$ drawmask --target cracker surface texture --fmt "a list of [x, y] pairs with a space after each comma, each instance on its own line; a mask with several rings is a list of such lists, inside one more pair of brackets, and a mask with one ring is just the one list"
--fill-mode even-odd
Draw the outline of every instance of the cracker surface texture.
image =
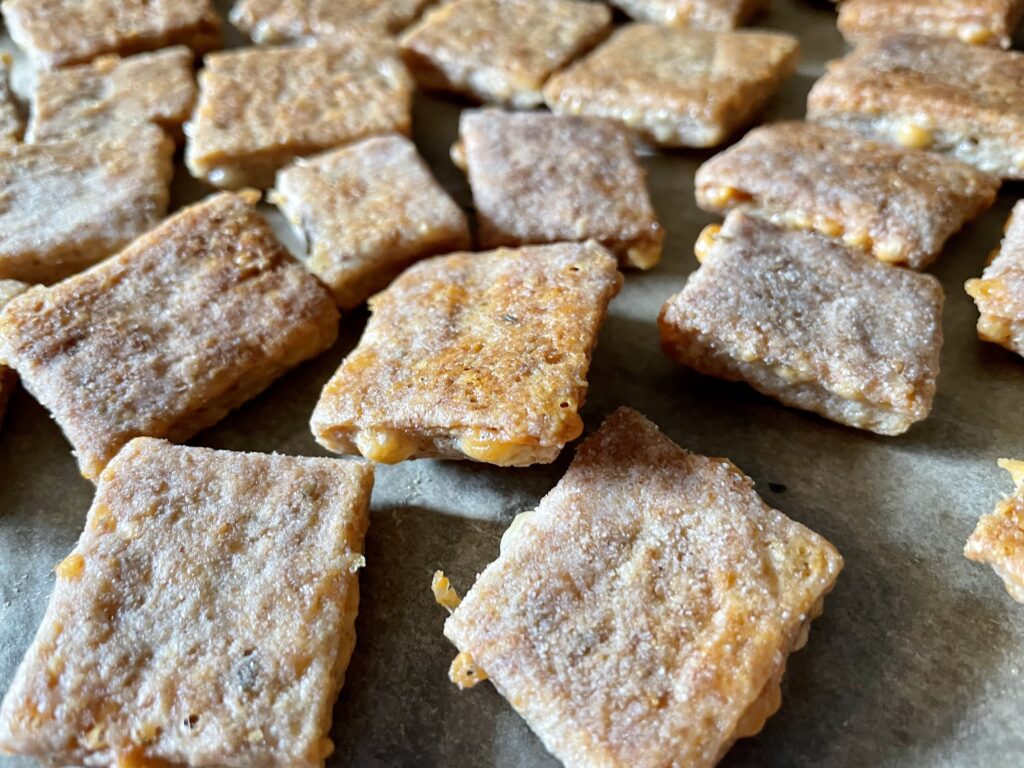
[[425, 6], [431, 4], [432, 0], [239, 0], [230, 13], [231, 22], [258, 43], [271, 44], [308, 40], [332, 41], [356, 32], [375, 34], [396, 34], [416, 19]]
[[237, 766], [241, 768], [319, 768], [333, 748], [329, 738], [332, 711], [355, 641], [358, 580], [373, 474], [371, 466], [359, 462], [240, 453], [179, 446], [149, 437], [130, 441], [103, 473], [81, 537], [72, 553], [56, 567], [57, 581], [42, 623], [0, 707], [0, 748], [55, 764], [97, 766]]
[[1013, 34], [1024, 15], [1024, 0], [845, 0], [839, 7], [838, 28], [847, 41], [855, 45], [867, 38], [900, 33], [913, 33], [957, 39], [965, 43], [1010, 48]]
[[713, 767], [736, 739], [755, 734], [781, 703], [780, 683], [789, 653], [803, 646], [810, 621], [817, 616], [842, 567], [842, 558], [826, 539], [767, 506], [754, 491], [752, 481], [727, 460], [700, 456], [682, 450], [637, 412], [620, 408], [579, 448], [570, 469], [527, 520], [509, 534], [498, 559], [487, 567], [445, 624], [445, 634], [486, 676], [567, 768], [652, 768], [669, 765]]

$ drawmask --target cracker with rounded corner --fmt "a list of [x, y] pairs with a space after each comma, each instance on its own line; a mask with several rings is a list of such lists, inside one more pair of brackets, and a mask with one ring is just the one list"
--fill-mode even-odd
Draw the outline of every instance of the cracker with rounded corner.
[[506, 112], [490, 109], [463, 112], [460, 121], [460, 139], [452, 154], [467, 173], [474, 200], [482, 248], [564, 241], [596, 240], [617, 255], [622, 265], [647, 270], [659, 262], [664, 234], [650, 199], [645, 172], [636, 158], [629, 133], [615, 122], [600, 119], [553, 115], [539, 112]]
[[63, 139], [103, 131], [114, 125], [138, 125], [149, 121], [158, 125], [180, 142], [183, 138], [182, 126], [189, 117], [196, 99], [196, 85], [193, 70], [194, 53], [183, 45], [164, 50], [123, 58], [113, 55], [101, 57], [88, 64], [51, 71], [41, 71], [36, 74], [36, 84], [32, 94], [31, 115], [26, 137], [29, 142]]
[[248, 48], [208, 55], [199, 76], [199, 101], [186, 130], [188, 137], [185, 160], [192, 175], [219, 187], [235, 189], [248, 186], [266, 189], [273, 185], [276, 172], [297, 157], [313, 154], [385, 132], [410, 133], [413, 84], [391, 41], [369, 37], [355, 36], [325, 46]]
[[327, 290], [276, 240], [269, 225], [253, 206], [257, 196], [222, 193], [184, 209], [102, 264], [49, 288], [35, 288], [14, 299], [0, 315], [0, 359], [18, 371], [24, 387], [52, 414], [74, 449], [83, 476], [94, 480], [119, 449], [137, 435], [181, 441], [213, 424], [302, 361], [327, 349], [337, 337], [338, 313]]
[[7, 29], [14, 41], [40, 68], [54, 68], [84, 63], [106, 54], [128, 55], [178, 45], [186, 45], [199, 54], [218, 48], [221, 42], [221, 21], [209, 0], [4, 0], [2, 10]]
[[396, 34], [412, 23], [433, 0], [238, 0], [230, 13], [231, 22], [259, 44], [272, 44], [311, 40], [330, 41], [357, 31], [380, 34]]
[[135, 127], [116, 127], [83, 141], [72, 139], [32, 144], [0, 142], [0, 189], [4, 190], [0, 216], [0, 279], [14, 279], [34, 283], [53, 283], [86, 268], [109, 256], [157, 224], [166, 213], [173, 170], [174, 142], [152, 124]]
[[21, 114], [10, 80], [13, 60], [9, 53], [0, 52], [0, 141], [18, 141], [21, 137], [23, 129]]
[[1017, 202], [1006, 225], [1006, 232], [1000, 247], [984, 270], [982, 277], [968, 280], [964, 289], [974, 299], [980, 314], [976, 329], [980, 339], [1000, 345], [1017, 354], [1024, 356], [1024, 203]]
[[403, 136], [394, 134], [367, 139], [316, 157], [301, 159], [280, 171], [270, 197], [308, 244], [306, 266], [330, 288], [340, 309], [352, 309], [383, 288], [415, 261], [431, 256], [468, 249], [471, 243], [466, 217], [433, 176], [412, 142]]
[[764, 219], [734, 210], [705, 246], [701, 268], [690, 276], [683, 290], [665, 302], [659, 317], [663, 350], [669, 357], [704, 374], [747, 384], [789, 406], [808, 410], [839, 423], [885, 435], [899, 435], [929, 415], [935, 391], [943, 337], [941, 319], [944, 294], [934, 276], [890, 266], [817, 233], [777, 227]]
[[799, 53], [799, 41], [789, 34], [763, 31], [719, 32], [636, 23], [619, 28], [610, 39], [581, 60], [551, 78], [543, 91], [546, 103], [554, 113], [604, 117], [621, 121], [648, 144], [664, 147], [711, 147], [726, 141], [737, 129], [753, 121], [784, 81], [794, 72]]
[[1024, 78], [1024, 54], [973, 45], [954, 40], [920, 35], [897, 35], [868, 39], [845, 58], [831, 64], [825, 75], [814, 84], [808, 97], [807, 117], [810, 121], [850, 130], [869, 138], [948, 155], [1004, 179], [1024, 179], [1024, 106], [1020, 85]]
[[688, 27], [721, 31], [734, 29], [745, 24], [758, 14], [768, 8], [771, 0], [611, 0], [612, 5], [616, 6], [636, 20], [673, 26]]
[[697, 204], [704, 210], [721, 213], [738, 208], [756, 211], [782, 226], [800, 229], [813, 229], [886, 262], [922, 269], [938, 256], [947, 240], [994, 202], [1000, 183], [998, 179], [957, 160], [866, 139], [847, 131], [803, 122], [784, 122], [756, 128], [735, 145], [702, 164], [695, 178]]
[[[2, 420], [11, 395], [17, 384], [17, 373], [0, 363], [0, 422]], [[31, 287], [29, 284], [14, 280], [0, 279], [0, 311], [15, 297]]]
[[451, 0], [428, 10], [420, 21], [402, 35], [400, 42], [406, 62], [420, 84], [428, 89], [458, 93], [484, 103], [495, 103], [520, 108], [536, 107], [543, 103], [542, 87], [550, 76], [601, 41], [611, 30], [611, 14], [606, 5], [583, 0]]
[[578, 412], [585, 398], [590, 360], [608, 304], [622, 285], [615, 258], [593, 241], [454, 254], [417, 263], [369, 303], [372, 314], [361, 340], [323, 390], [310, 424], [318, 443], [337, 453], [358, 454], [378, 463], [391, 463], [422, 457], [469, 459], [504, 466], [523, 466], [554, 461], [564, 445], [579, 436], [583, 426]]
[[868, 38], [903, 33], [911, 33], [958, 39], [965, 43], [1010, 48], [1014, 31], [1024, 17], [1024, 0], [845, 0], [839, 6], [838, 28], [848, 43], [857, 44]]
[[482, 672], [566, 768], [652, 768], [671, 765], [711, 768], [737, 739], [756, 734], [781, 704], [780, 682], [790, 653], [804, 647], [811, 621], [818, 616], [844, 562], [826, 539], [766, 505], [756, 493], [752, 481], [728, 460], [695, 455], [679, 447], [637, 412], [621, 407], [580, 447], [566, 475], [503, 540], [500, 556], [487, 567], [444, 625], [445, 636]]
[[0, 707], [0, 749], [58, 765], [189, 766], [227, 765], [256, 768], [320, 768], [334, 747], [328, 737], [333, 709], [355, 642], [355, 622], [374, 469], [362, 462], [235, 452], [180, 446], [152, 438], [136, 438], [123, 449], [103, 473], [83, 531], [73, 551], [55, 567], [57, 579], [42, 622]]
[[999, 502], [993, 512], [981, 517], [976, 528], [965, 545], [964, 554], [969, 560], [990, 565], [1004, 583], [1007, 593], [1017, 602], [1024, 603], [1024, 460], [999, 459], [999, 466], [1011, 474], [1015, 489], [1013, 493]]

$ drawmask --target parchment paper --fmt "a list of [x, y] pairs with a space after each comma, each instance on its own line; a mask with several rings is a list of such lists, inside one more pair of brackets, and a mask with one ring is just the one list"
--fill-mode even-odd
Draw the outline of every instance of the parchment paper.
[[[693, 171], [711, 152], [683, 152], [645, 157], [655, 204], [668, 233], [664, 261], [650, 273], [630, 273], [610, 312], [594, 357], [584, 418], [589, 432], [620, 403], [636, 407], [685, 448], [730, 458], [754, 478], [766, 501], [829, 538], [845, 556], [846, 567], [803, 649], [792, 656], [783, 684], [783, 707], [758, 737], [741, 741], [722, 762], [727, 766], [1019, 766], [1024, 764], [1024, 607], [1012, 602], [991, 570], [964, 560], [961, 546], [977, 521], [1011, 485], [994, 461], [1001, 456], [1024, 457], [1024, 360], [975, 339], [976, 311], [961, 285], [981, 270], [1021, 186], [1005, 186], [996, 207], [954, 240], [932, 270], [947, 290], [943, 367], [932, 417], [900, 438], [873, 437], [782, 406], [742, 386], [706, 379], [673, 365], [659, 352], [655, 316], [696, 265], [691, 247], [702, 226], [714, 220], [693, 205]], [[433, 604], [428, 586], [434, 568], [444, 568], [461, 593], [496, 555], [500, 536], [515, 514], [531, 508], [565, 471], [572, 447], [553, 466], [506, 470], [463, 462], [416, 461], [378, 470], [363, 574], [357, 645], [335, 713], [331, 766], [557, 766], [523, 722], [488, 684], [461, 693], [446, 680], [454, 650], [440, 634], [446, 611]], [[4, 691], [42, 616], [54, 578], [52, 569], [78, 537], [94, 488], [78, 474], [67, 444], [48, 414], [22, 390], [14, 396], [0, 435], [0, 691]], [[306, 425], [321, 388], [360, 335], [367, 314], [359, 310], [342, 318], [341, 339], [331, 351], [286, 375], [266, 392], [191, 442], [226, 449], [323, 456]], [[797, 33], [804, 49], [801, 67], [769, 111], [770, 118], [801, 117], [807, 91], [827, 60], [843, 53], [831, 4], [777, 0], [759, 25]], [[463, 176], [447, 159], [462, 105], [450, 100], [418, 96], [414, 120], [416, 142], [445, 186], [467, 207], [471, 199]], [[206, 193], [179, 169], [173, 202], [179, 206]], [[31, 761], [0, 757], [2, 768], [29, 766]]]

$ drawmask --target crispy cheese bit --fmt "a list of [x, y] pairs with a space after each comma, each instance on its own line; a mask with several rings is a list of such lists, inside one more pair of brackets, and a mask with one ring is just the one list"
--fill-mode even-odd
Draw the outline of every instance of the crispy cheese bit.
[[815, 230], [829, 237], [835, 238], [840, 237], [843, 233], [843, 227], [839, 222], [821, 215], [815, 215], [812, 220], [812, 225]]
[[861, 250], [870, 250], [872, 247], [872, 240], [868, 233], [863, 231], [856, 232], [846, 232], [842, 239], [844, 244], [851, 248]]
[[749, 201], [751, 196], [733, 187], [724, 186], [714, 186], [705, 190], [704, 195], [705, 199], [709, 205], [715, 208], [723, 209], [733, 204]]
[[115, 768], [170, 768], [173, 764], [165, 760], [147, 756], [142, 748], [134, 748], [128, 751], [118, 754], [115, 764]]
[[933, 130], [908, 120], [902, 123], [897, 131], [896, 139], [898, 143], [905, 147], [910, 148], [922, 149], [932, 146], [934, 139]]
[[472, 459], [501, 466], [505, 466], [528, 463], [535, 452], [535, 447], [531, 445], [502, 440], [492, 435], [481, 432], [475, 432], [464, 435], [459, 442], [459, 450]]
[[355, 438], [356, 447], [365, 458], [375, 463], [388, 464], [400, 463], [410, 457], [415, 451], [415, 445], [408, 441], [404, 440], [400, 434], [392, 430], [384, 429], [364, 429], [357, 434]]
[[654, 267], [660, 260], [662, 252], [662, 246], [660, 242], [656, 244], [652, 243], [637, 244], [627, 249], [626, 260], [629, 266], [642, 270], [648, 270]]
[[957, 36], [963, 42], [976, 45], [982, 45], [989, 42], [993, 36], [992, 31], [979, 24], [973, 23], [962, 25], [957, 31]]
[[461, 602], [461, 598], [450, 584], [449, 580], [441, 570], [436, 570], [433, 575], [431, 587], [435, 601], [440, 605], [447, 609], [450, 613], [458, 607]]
[[694, 254], [699, 263], [703, 263], [707, 257], [721, 230], [721, 225], [713, 224], [705, 227], [701, 232], [694, 246]]
[[67, 580], [74, 580], [80, 577], [84, 571], [85, 563], [84, 557], [80, 554], [76, 553], [72, 553], [59, 563], [57, 565], [54, 570], [58, 577]]
[[1024, 485], [1024, 461], [1008, 459], [1003, 458], [998, 460], [998, 466], [1010, 473], [1014, 483], [1018, 488]]
[[451, 161], [456, 167], [465, 172], [467, 168], [467, 164], [464, 143], [461, 139], [454, 142], [451, 147], [449, 152]]
[[879, 260], [886, 263], [894, 264], [904, 261], [904, 253], [901, 244], [893, 240], [885, 240], [874, 244], [873, 255]]
[[510, 540], [515, 534], [525, 523], [533, 511], [529, 511], [517, 514], [509, 526], [503, 534], [500, 541], [499, 548], [499, 552], [503, 553], [507, 547]]
[[485, 672], [477, 666], [469, 652], [463, 651], [456, 656], [449, 669], [449, 680], [459, 688], [464, 690], [475, 686], [488, 678]]

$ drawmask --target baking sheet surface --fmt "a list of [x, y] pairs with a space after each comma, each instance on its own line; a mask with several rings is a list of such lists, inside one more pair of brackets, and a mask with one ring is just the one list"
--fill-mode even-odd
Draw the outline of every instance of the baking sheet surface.
[[[1012, 602], [991, 570], [963, 559], [962, 546], [980, 514], [989, 511], [1011, 484], [995, 463], [1000, 456], [1024, 457], [1024, 361], [975, 337], [976, 311], [961, 285], [980, 271], [1022, 186], [1007, 185], [994, 208], [954, 240], [932, 270], [947, 290], [943, 366], [932, 416], [900, 438], [871, 436], [777, 404], [742, 386], [706, 379], [671, 364], [659, 351], [655, 319], [663, 300], [680, 289], [695, 264], [691, 247], [702, 226], [714, 220], [693, 205], [693, 173], [708, 151], [644, 157], [656, 206], [667, 231], [665, 259], [651, 273], [627, 273], [624, 290], [612, 304], [593, 362], [584, 419], [589, 432], [617, 405], [635, 406], [686, 449], [730, 458], [752, 477], [767, 502], [826, 536], [842, 553], [847, 564], [804, 650], [792, 655], [783, 684], [783, 706], [758, 737], [737, 743], [723, 766], [1019, 766], [1024, 763], [1024, 607]], [[461, 693], [446, 680], [453, 649], [440, 634], [446, 612], [431, 601], [431, 572], [443, 567], [461, 593], [497, 554], [499, 537], [515, 514], [530, 509], [565, 471], [572, 448], [552, 466], [506, 470], [468, 463], [421, 461], [379, 468], [361, 588], [358, 642], [335, 713], [331, 766], [556, 766], [523, 722], [488, 684]], [[0, 692], [5, 691], [41, 617], [54, 579], [52, 567], [74, 546], [90, 503], [93, 486], [81, 478], [59, 429], [25, 392], [15, 393], [0, 434]], [[362, 309], [343, 318], [340, 340], [331, 351], [289, 373], [260, 396], [190, 442], [218, 448], [324, 456], [306, 426], [320, 389], [358, 338], [367, 317]], [[830, 3], [774, 0], [775, 7], [758, 25], [791, 31], [801, 37], [803, 63], [768, 112], [771, 119], [801, 117], [807, 91], [827, 60], [843, 53]], [[467, 207], [471, 199], [463, 176], [448, 160], [461, 104], [418, 95], [414, 118], [415, 140], [444, 185]], [[183, 205], [207, 193], [179, 167], [173, 205]], [[0, 757], [2, 768], [28, 767], [32, 761]], [[16, 84], [24, 92], [27, 72], [21, 65]]]

